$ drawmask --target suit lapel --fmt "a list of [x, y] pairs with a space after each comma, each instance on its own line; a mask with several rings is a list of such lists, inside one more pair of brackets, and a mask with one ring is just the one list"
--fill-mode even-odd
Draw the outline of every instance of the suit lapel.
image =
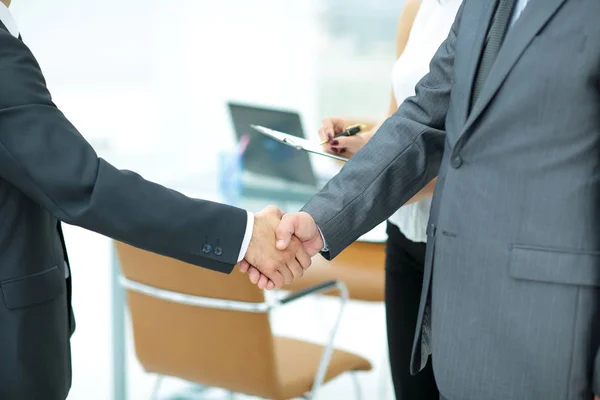
[[467, 30], [463, 44], [465, 51], [469, 52], [466, 75], [464, 78], [467, 84], [467, 95], [460, 97], [461, 104], [460, 108], [462, 117], [462, 123], [466, 122], [468, 116], [470, 104], [470, 95], [473, 89], [476, 70], [479, 61], [487, 31], [492, 19], [497, 0], [486, 1], [478, 0], [473, 5], [473, 7], [478, 7], [471, 12], [475, 17], [471, 19], [478, 21], [478, 25], [472, 30]]
[[[514, 25], [509, 31], [500, 50], [497, 59], [492, 68], [476, 103], [472, 105], [472, 110], [465, 123], [463, 130], [463, 134], [467, 131], [482, 113], [506, 78], [511, 70], [534, 37], [543, 27], [559, 8], [566, 0], [530, 0], [530, 4], [526, 7]], [[473, 70], [473, 74], [470, 78], [468, 95], [470, 96], [474, 78], [475, 69], [479, 60], [479, 56], [481, 48], [479, 49]], [[485, 30], [484, 33], [478, 33], [485, 37]]]

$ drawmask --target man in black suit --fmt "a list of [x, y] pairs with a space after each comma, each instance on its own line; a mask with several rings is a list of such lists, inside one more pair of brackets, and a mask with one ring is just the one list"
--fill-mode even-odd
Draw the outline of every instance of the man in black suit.
[[235, 265], [244, 258], [267, 276], [258, 285], [280, 286], [301, 274], [310, 264], [310, 258], [298, 243], [288, 252], [278, 252], [275, 247], [275, 229], [282, 215], [276, 208], [268, 208], [255, 215], [234, 207], [191, 198], [146, 180], [133, 172], [119, 170], [97, 156], [93, 149], [53, 103], [38, 64], [20, 36], [7, 8], [11, 0], [1, 0], [0, 9], [0, 297], [0, 400], [61, 400], [67, 397], [71, 382], [70, 338], [75, 328], [71, 304], [71, 284], [69, 263], [61, 230], [61, 222], [80, 226], [134, 246], [223, 273], [230, 273]]

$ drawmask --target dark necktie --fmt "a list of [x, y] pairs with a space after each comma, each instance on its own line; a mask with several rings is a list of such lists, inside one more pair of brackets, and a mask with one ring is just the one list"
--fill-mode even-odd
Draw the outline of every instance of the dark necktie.
[[507, 31], [509, 24], [512, 15], [516, 0], [499, 0], [497, 4], [496, 10], [485, 41], [475, 78], [471, 100], [471, 107], [474, 105], [495, 61]]

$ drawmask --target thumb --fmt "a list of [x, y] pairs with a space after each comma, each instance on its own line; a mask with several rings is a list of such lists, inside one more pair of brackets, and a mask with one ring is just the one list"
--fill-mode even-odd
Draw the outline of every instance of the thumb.
[[297, 215], [291, 214], [285, 214], [282, 218], [276, 230], [276, 238], [277, 240], [276, 245], [277, 249], [281, 250], [285, 250], [288, 246], [295, 231], [298, 224], [298, 220]]

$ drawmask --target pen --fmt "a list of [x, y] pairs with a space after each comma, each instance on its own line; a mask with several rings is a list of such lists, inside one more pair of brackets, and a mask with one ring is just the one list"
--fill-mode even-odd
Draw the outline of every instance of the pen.
[[[342, 132], [336, 135], [335, 135], [333, 139], [340, 138], [338, 137], [352, 136], [366, 129], [367, 125], [363, 124], [357, 124], [359, 125], [354, 125], [347, 128]], [[320, 143], [321, 146], [330, 142], [331, 141], [329, 139]]]

